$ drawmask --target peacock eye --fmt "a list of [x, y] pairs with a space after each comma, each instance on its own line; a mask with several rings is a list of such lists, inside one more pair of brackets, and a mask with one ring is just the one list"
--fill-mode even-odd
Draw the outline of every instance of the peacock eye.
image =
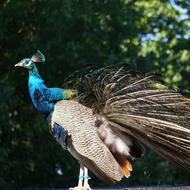
[[29, 66], [31, 64], [30, 61], [25, 61], [25, 66]]

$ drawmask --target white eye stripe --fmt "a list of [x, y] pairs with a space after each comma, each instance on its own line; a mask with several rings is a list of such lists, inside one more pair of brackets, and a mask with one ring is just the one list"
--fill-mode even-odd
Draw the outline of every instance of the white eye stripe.
[[28, 66], [32, 64], [32, 61], [25, 61], [26, 64], [24, 65]]

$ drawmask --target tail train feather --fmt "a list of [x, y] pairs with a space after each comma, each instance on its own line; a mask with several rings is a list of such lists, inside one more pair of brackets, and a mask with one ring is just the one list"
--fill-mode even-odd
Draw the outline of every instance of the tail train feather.
[[[157, 80], [155, 75], [151, 76], [144, 76], [138, 72], [134, 72], [128, 71], [128, 69], [125, 65], [121, 66], [113, 66], [104, 68], [97, 70], [89, 69], [85, 76], [77, 79], [78, 75], [68, 83], [75, 88], [80, 89], [79, 96], [79, 102], [92, 108], [94, 112], [105, 116], [109, 123], [109, 127], [112, 127], [112, 131], [120, 131], [134, 137], [135, 140], [146, 145], [163, 157], [183, 167], [188, 170], [190, 169], [190, 97], [188, 94], [184, 94], [175, 89], [169, 89]], [[123, 172], [126, 165], [123, 161], [119, 164], [123, 166]], [[129, 175], [128, 170], [126, 170], [126, 175]]]

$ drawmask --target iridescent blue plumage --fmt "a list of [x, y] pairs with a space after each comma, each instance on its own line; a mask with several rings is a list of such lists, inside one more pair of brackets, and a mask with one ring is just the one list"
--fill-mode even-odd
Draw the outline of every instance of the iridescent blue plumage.
[[45, 85], [43, 80], [38, 73], [36, 66], [34, 65], [32, 69], [30, 70], [29, 71], [29, 77], [28, 84], [30, 96], [35, 107], [41, 112], [47, 115], [51, 113], [53, 111], [54, 103], [58, 101], [59, 100], [64, 99], [64, 90], [59, 88], [49, 88]]
[[[54, 104], [58, 101], [62, 99], [64, 99], [64, 89], [58, 88], [48, 88], [44, 83], [44, 81], [39, 74], [36, 66], [35, 63], [45, 62], [45, 58], [43, 54], [38, 50], [37, 53], [32, 56], [32, 58], [26, 58], [21, 61], [14, 66], [20, 66], [28, 69], [29, 71], [29, 76], [28, 83], [29, 93], [32, 100], [33, 104], [37, 110], [38, 109], [41, 112], [46, 115], [49, 124], [50, 122], [51, 124], [51, 116], [53, 112], [54, 106]], [[58, 124], [54, 124], [53, 129], [52, 127], [51, 131], [53, 135], [60, 144], [64, 147], [66, 136], [65, 130], [60, 126]]]

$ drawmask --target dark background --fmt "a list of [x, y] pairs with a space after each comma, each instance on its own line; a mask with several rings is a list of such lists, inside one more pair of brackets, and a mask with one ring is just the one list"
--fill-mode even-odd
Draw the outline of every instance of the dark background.
[[[166, 0], [109, 0], [23, 0], [17, 1], [5, 0], [0, 2], [0, 189], [7, 189], [29, 187], [67, 187], [76, 185], [79, 165], [67, 152], [62, 150], [50, 134], [44, 117], [33, 108], [29, 95], [27, 85], [28, 74], [26, 70], [13, 68], [14, 64], [24, 58], [32, 55], [38, 49], [44, 53], [47, 61], [45, 65], [38, 65], [39, 70], [47, 85], [61, 87], [65, 77], [74, 71], [93, 64], [99, 67], [111, 64], [126, 63], [143, 72], [157, 72], [162, 74], [162, 78], [169, 86], [182, 88], [184, 90], [190, 90], [190, 0], [177, 0], [176, 5]], [[134, 161], [134, 169], [131, 178], [123, 180], [119, 185], [159, 185], [169, 184], [173, 185], [190, 183], [190, 173], [167, 162], [149, 150], [147, 150], [145, 157]], [[98, 186], [108, 185], [92, 176], [91, 185]]]

